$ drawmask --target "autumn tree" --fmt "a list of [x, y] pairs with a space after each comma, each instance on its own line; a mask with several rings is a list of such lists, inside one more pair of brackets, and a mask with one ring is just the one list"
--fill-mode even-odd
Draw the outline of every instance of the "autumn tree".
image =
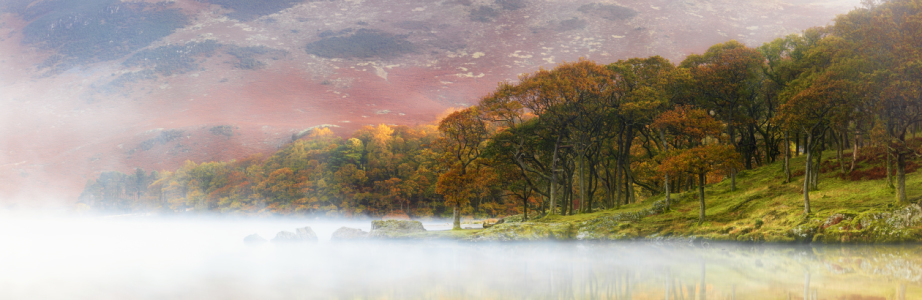
[[700, 206], [699, 215], [699, 225], [703, 223], [705, 219], [705, 212], [706, 206], [705, 202], [704, 187], [706, 183], [706, 177], [709, 173], [716, 172], [721, 174], [725, 174], [737, 168], [741, 168], [740, 155], [731, 147], [726, 145], [710, 144], [711, 145], [700, 146], [689, 149], [677, 151], [674, 153], [660, 165], [660, 170], [666, 173], [676, 175], [684, 173], [695, 175], [698, 179], [698, 193]]
[[855, 59], [867, 59], [869, 67], [860, 71], [863, 81], [868, 83], [864, 96], [866, 103], [872, 104], [877, 116], [883, 122], [888, 139], [888, 156], [895, 157], [897, 168], [897, 201], [902, 202], [908, 201], [905, 188], [905, 168], [907, 158], [920, 154], [907, 143], [907, 135], [910, 130], [922, 122], [922, 62], [922, 29], [919, 25], [922, 21], [922, 0], [895, 0], [884, 3], [869, 0], [864, 8], [859, 8], [837, 18], [833, 30], [834, 34], [850, 42]]
[[[655, 56], [647, 58], [637, 58], [615, 62], [606, 67], [612, 72], [613, 87], [610, 97], [603, 99], [605, 105], [612, 113], [613, 126], [609, 127], [616, 133], [615, 147], [619, 150], [617, 154], [614, 180], [619, 182], [615, 185], [616, 190], [621, 190], [621, 185], [625, 187], [625, 203], [636, 202], [633, 185], [638, 183], [631, 169], [631, 149], [637, 135], [648, 134], [644, 132], [659, 113], [669, 107], [670, 92], [669, 85], [675, 66], [666, 59], [659, 56]], [[620, 193], [617, 202], [621, 202]]]
[[[657, 131], [663, 144], [663, 152], [667, 153], [681, 149], [687, 149], [696, 147], [702, 145], [706, 137], [718, 137], [723, 129], [723, 125], [718, 121], [709, 115], [705, 110], [687, 105], [677, 105], [672, 109], [664, 112], [658, 116], [651, 126]], [[668, 208], [670, 204], [669, 172], [664, 172], [664, 180], [666, 195], [666, 207]]]
[[445, 197], [446, 204], [453, 208], [453, 229], [461, 229], [460, 220], [461, 206], [466, 204], [472, 196], [475, 183], [477, 179], [477, 163], [481, 156], [483, 144], [487, 138], [486, 124], [480, 119], [477, 107], [454, 112], [439, 122], [439, 130], [442, 134], [438, 141], [438, 148], [443, 154], [440, 160], [445, 172], [439, 176], [436, 188], [438, 193]]
[[[731, 41], [713, 46], [703, 54], [688, 56], [679, 66], [689, 69], [694, 81], [693, 87], [696, 101], [701, 107], [715, 112], [720, 119], [727, 125], [726, 132], [729, 137], [727, 141], [741, 153], [747, 169], [753, 166], [752, 161], [755, 157], [756, 143], [755, 137], [757, 120], [766, 111], [760, 99], [763, 80], [761, 68], [764, 60], [760, 52], [735, 41]], [[735, 189], [735, 171], [730, 173], [731, 179], [731, 189]], [[742, 133], [742, 139], [738, 138]]]

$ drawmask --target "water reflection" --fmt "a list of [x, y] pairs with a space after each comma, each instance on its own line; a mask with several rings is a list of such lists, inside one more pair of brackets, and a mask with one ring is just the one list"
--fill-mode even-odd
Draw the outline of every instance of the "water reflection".
[[[757, 245], [669, 243], [524, 243], [490, 244], [418, 242], [332, 243], [321, 232], [330, 232], [342, 224], [305, 221], [214, 220], [204, 221], [176, 220], [1, 220], [0, 230], [0, 299], [194, 299], [208, 298], [231, 299], [621, 299], [922, 299], [921, 246], [782, 247]], [[321, 229], [320, 244], [244, 246], [241, 239], [249, 233], [288, 230], [306, 225]]]

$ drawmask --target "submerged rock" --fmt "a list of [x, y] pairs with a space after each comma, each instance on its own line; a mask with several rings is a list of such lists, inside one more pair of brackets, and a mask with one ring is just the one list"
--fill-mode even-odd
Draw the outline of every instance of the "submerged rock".
[[344, 227], [342, 227], [333, 232], [331, 237], [331, 241], [345, 241], [364, 240], [369, 237], [369, 233], [359, 229]]
[[371, 231], [369, 235], [370, 237], [389, 238], [394, 238], [407, 237], [405, 235], [420, 232], [426, 232], [426, 231], [421, 222], [417, 221], [395, 220], [389, 220], [377, 221], [372, 221]]
[[244, 243], [248, 245], [259, 245], [267, 242], [267, 240], [257, 234], [253, 234], [246, 236], [244, 239]]
[[300, 242], [301, 240], [299, 236], [295, 233], [290, 232], [286, 231], [280, 231], [282, 232], [278, 232], [276, 236], [271, 240], [273, 243], [282, 242]]
[[318, 240], [316, 233], [308, 226], [305, 227], [296, 229], [296, 233], [301, 240], [307, 242], [317, 242]]
[[302, 228], [297, 228], [295, 233], [284, 231], [277, 233], [276, 237], [272, 239], [272, 242], [317, 242], [317, 236], [310, 227], [304, 227]]
[[508, 223], [498, 224], [473, 235], [471, 240], [476, 241], [525, 241], [548, 240], [563, 240], [570, 239], [571, 224], [567, 223], [538, 223], [525, 222], [521, 223]]

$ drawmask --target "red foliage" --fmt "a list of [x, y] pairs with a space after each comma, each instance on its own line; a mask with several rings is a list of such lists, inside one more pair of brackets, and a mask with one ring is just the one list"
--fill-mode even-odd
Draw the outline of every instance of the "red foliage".
[[[873, 180], [886, 178], [886, 166], [877, 166], [863, 170], [855, 170], [843, 177], [851, 181], [869, 180]], [[906, 166], [906, 174], [914, 172], [918, 169], [918, 163], [911, 161], [907, 161]], [[896, 170], [895, 165], [892, 171], [895, 176]]]

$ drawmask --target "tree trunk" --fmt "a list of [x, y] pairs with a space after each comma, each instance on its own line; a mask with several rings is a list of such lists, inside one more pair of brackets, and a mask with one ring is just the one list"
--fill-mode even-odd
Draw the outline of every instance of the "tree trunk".
[[837, 159], [839, 163], [841, 173], [845, 174], [845, 167], [843, 153], [844, 153], [845, 141], [845, 131], [844, 131], [838, 135], [837, 136], [836, 140], [837, 152]]
[[[622, 162], [622, 157], [619, 152], [616, 164], [615, 173], [615, 182], [614, 187], [615, 185], [616, 207], [619, 208], [622, 204], [622, 194], [623, 196], [622, 189], [622, 179], [623, 175], [622, 166], [623, 160]], [[619, 146], [621, 145], [619, 142]]]
[[461, 229], [460, 220], [460, 207], [459, 203], [455, 203], [453, 206], [453, 230], [459, 230]]
[[597, 168], [598, 162], [590, 160], [588, 163], [588, 183], [587, 200], [586, 205], [588, 213], [592, 213], [595, 200], [594, 196], [598, 190], [599, 186], [599, 176], [597, 176]]
[[853, 149], [851, 165], [848, 172], [849, 173], [853, 172], [856, 166], [856, 165], [858, 158], [858, 151], [860, 136], [860, 132], [856, 131], [853, 139], [854, 141], [854, 145]]
[[528, 209], [527, 204], [529, 196], [530, 198], [531, 193], [528, 186], [525, 187], [525, 188], [523, 200], [523, 222], [528, 220]]
[[705, 182], [705, 173], [699, 173], [698, 176], [699, 181], [698, 186], [698, 190], [700, 206], [699, 217], [699, 225], [703, 224], [705, 217], [705, 211], [706, 207], [705, 202], [704, 186]]
[[901, 203], [908, 203], [905, 187], [905, 174], [906, 158], [907, 154], [902, 151], [897, 153], [897, 171], [897, 185], [896, 183], [898, 201]]
[[791, 158], [790, 149], [789, 132], [785, 130], [784, 147], [784, 170], [786, 178], [785, 183], [791, 182], [790, 159]]
[[549, 215], [556, 214], [556, 198], [557, 172], [557, 167], [558, 155], [561, 137], [559, 135], [556, 140], [554, 148], [554, 152], [552, 156], [551, 169], [550, 192]]
[[805, 170], [803, 188], [804, 210], [804, 214], [807, 215], [810, 213], [810, 201], [809, 197], [810, 185], [810, 179], [812, 171], [812, 167], [811, 164], [812, 160], [810, 148], [810, 138], [808, 133], [807, 142], [808, 140], [807, 146], [805, 149], [806, 156], [805, 163]]
[[633, 186], [633, 175], [631, 171], [630, 155], [630, 151], [634, 137], [634, 132], [632, 127], [626, 127], [626, 136], [623, 142], [622, 149], [622, 153], [623, 158], [622, 162], [622, 166], [624, 173], [626, 203], [636, 203], [636, 198]]
[[626, 186], [627, 198], [629, 201], [629, 203], [636, 203], [637, 200], [636, 197], [633, 184], [633, 175], [631, 171], [629, 166], [628, 166], [624, 168], [625, 174], [625, 182]]
[[586, 185], [587, 185], [585, 177], [585, 158], [583, 154], [579, 154], [578, 161], [578, 170], [580, 195], [579, 200], [580, 208], [579, 212], [583, 213], [587, 212], [587, 198]]
[[887, 147], [886, 152], [887, 159], [886, 162], [887, 182], [887, 186], [892, 189], [894, 188], [892, 177], [892, 157], [889, 145], [884, 146]]
[[573, 195], [572, 176], [566, 176], [568, 177], [566, 181], [565, 187], [565, 191], [566, 214], [564, 215], [572, 215], [573, 213], [573, 209], [574, 205], [573, 201], [574, 199]]
[[[670, 194], [669, 175], [664, 173], [664, 179], [665, 201], [665, 210], [668, 211], [670, 206]], [[668, 151], [668, 144], [665, 138], [664, 132], [660, 128], [659, 132], [663, 145], [663, 151], [666, 152]]]
[[737, 171], [735, 168], [730, 170], [731, 172], [731, 191], [735, 191], [736, 189], [736, 175]]
[[815, 152], [817, 152], [814, 156], [816, 160], [813, 164], [813, 172], [811, 172], [811, 190], [818, 190], [818, 177], [821, 172], [822, 154], [825, 147], [821, 144], [817, 147], [821, 147]]

